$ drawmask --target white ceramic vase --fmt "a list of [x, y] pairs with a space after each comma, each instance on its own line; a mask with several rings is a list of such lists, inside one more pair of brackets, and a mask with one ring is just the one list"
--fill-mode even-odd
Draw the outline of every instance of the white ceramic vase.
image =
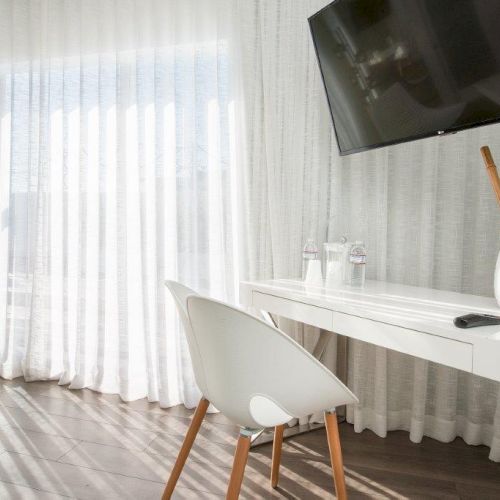
[[494, 292], [497, 303], [500, 307], [500, 252], [499, 252], [496, 263], [494, 278]]

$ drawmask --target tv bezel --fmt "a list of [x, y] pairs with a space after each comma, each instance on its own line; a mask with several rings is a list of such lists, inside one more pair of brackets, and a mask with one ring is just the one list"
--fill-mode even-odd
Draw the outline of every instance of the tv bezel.
[[454, 134], [461, 131], [468, 130], [488, 125], [500, 123], [500, 117], [458, 126], [449, 128], [444, 130], [436, 130], [428, 133], [418, 134], [401, 139], [398, 139], [346, 150], [341, 149], [336, 126], [329, 95], [325, 80], [322, 66], [311, 22], [314, 18], [336, 3], [350, 0], [334, 0], [308, 18], [309, 28], [315, 51], [316, 57], [320, 71], [322, 81], [328, 104], [330, 116], [332, 121], [333, 127], [338, 149], [340, 156], [346, 156], [357, 153], [419, 140], [434, 137], [442, 137], [448, 135]]

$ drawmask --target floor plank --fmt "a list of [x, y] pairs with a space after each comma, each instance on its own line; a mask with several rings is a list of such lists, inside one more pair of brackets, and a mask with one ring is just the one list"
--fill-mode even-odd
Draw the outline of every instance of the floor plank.
[[80, 442], [74, 439], [37, 432], [15, 428], [5, 427], [7, 428], [0, 428], [0, 449], [7, 451], [16, 452], [41, 458], [56, 460], [68, 452]]
[[[63, 498], [100, 499], [159, 499], [190, 421], [192, 411], [180, 406], [166, 410], [146, 400], [124, 403], [117, 395], [105, 395], [86, 390], [70, 390], [53, 382], [26, 382], [16, 381], [0, 381], [0, 499], [54, 500]], [[370, 432], [355, 433], [351, 425], [341, 424], [340, 429], [349, 499], [413, 499], [486, 500], [500, 499], [500, 464], [488, 460], [488, 447], [468, 446], [460, 439], [446, 444], [427, 438], [420, 444], [411, 443], [406, 432], [391, 432], [385, 440]], [[284, 441], [279, 488], [272, 491], [269, 482], [271, 447], [268, 443], [251, 451], [242, 488], [241, 499], [335, 499], [324, 429]], [[224, 499], [238, 431], [221, 414], [208, 414], [205, 419], [173, 498], [202, 499]]]
[[62, 500], [74, 497], [47, 492], [24, 486], [0, 481], [0, 498], [14, 500]]
[[[21, 411], [15, 414], [9, 413], [9, 417], [0, 426], [0, 433], [7, 436], [14, 432], [13, 429], [42, 433], [54, 436], [59, 436], [77, 440], [93, 442], [115, 446], [142, 450], [146, 448], [157, 435], [155, 432], [136, 429], [130, 429], [116, 425], [107, 424], [38, 412], [27, 414]], [[0, 420], [4, 415], [2, 408], [1, 411]]]

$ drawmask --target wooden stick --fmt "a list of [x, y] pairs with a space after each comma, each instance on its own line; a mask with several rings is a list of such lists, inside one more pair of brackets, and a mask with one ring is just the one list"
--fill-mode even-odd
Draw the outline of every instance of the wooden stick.
[[186, 435], [181, 449], [179, 453], [163, 494], [162, 500], [169, 500], [174, 492], [175, 487], [183, 468], [200, 427], [210, 404], [208, 400], [202, 397], [193, 416], [191, 423]]
[[337, 500], [347, 500], [347, 496], [345, 479], [343, 461], [340, 442], [337, 416], [335, 411], [325, 412], [325, 424], [331, 462], [334, 482]]
[[496, 196], [498, 203], [500, 207], [500, 179], [498, 174], [496, 165], [495, 164], [490, 150], [488, 146], [484, 146], [480, 149], [489, 177], [489, 178]]
[[277, 425], [275, 427], [273, 444], [272, 453], [271, 481], [271, 485], [274, 490], [277, 487], [279, 478], [279, 472], [281, 455], [283, 439], [284, 425]]
[[234, 457], [234, 461], [226, 496], [226, 500], [238, 500], [243, 479], [245, 467], [247, 462], [251, 441], [251, 437], [240, 433]]

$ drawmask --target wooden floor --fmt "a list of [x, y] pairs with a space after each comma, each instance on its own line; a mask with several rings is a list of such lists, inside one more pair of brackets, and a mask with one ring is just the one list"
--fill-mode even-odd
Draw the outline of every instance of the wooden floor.
[[[48, 382], [25, 383], [0, 381], [0, 499], [44, 500], [65, 498], [98, 499], [159, 499], [167, 476], [188, 425], [191, 412], [179, 407], [163, 410], [156, 405], [141, 401], [125, 404], [115, 396], [100, 395], [88, 390], [72, 391]], [[394, 432], [386, 439], [380, 439], [370, 432], [355, 435], [351, 425], [343, 423], [340, 427], [344, 453], [348, 490], [351, 499], [371, 498], [468, 499], [500, 499], [500, 465], [488, 461], [488, 448], [467, 446], [460, 439], [447, 445], [426, 438], [419, 446], [410, 442], [406, 433]], [[251, 451], [241, 498], [298, 498], [303, 499], [334, 498], [324, 431], [319, 430], [285, 442], [283, 451], [280, 487], [277, 491], [270, 490], [269, 481], [271, 446], [265, 445]], [[220, 415], [208, 415], [173, 497], [198, 499], [223, 498], [230, 470], [237, 430]]]

